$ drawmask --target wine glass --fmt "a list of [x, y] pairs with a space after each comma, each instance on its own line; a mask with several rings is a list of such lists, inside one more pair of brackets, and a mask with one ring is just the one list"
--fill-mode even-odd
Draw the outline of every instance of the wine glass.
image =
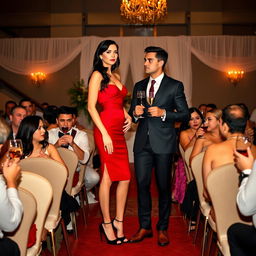
[[64, 134], [65, 134], [69, 131], [68, 127], [62, 127], [61, 129]]
[[252, 145], [248, 137], [244, 136], [237, 136], [236, 143], [236, 151], [243, 155], [248, 157], [247, 148], [252, 146], [250, 145]]
[[21, 158], [21, 157], [23, 153], [23, 148], [22, 141], [19, 139], [13, 139], [15, 140], [10, 140], [9, 143], [9, 149], [8, 154], [9, 152], [9, 157], [10, 159], [17, 158]]
[[138, 105], [143, 105], [143, 100], [145, 97], [145, 91], [139, 91], [141, 90], [137, 91], [137, 99]]
[[[138, 105], [139, 105], [143, 106], [143, 102], [146, 96], [146, 95], [145, 91], [140, 90], [138, 91], [137, 92], [137, 101]], [[138, 118], [145, 118], [143, 116], [139, 116]]]
[[149, 90], [149, 94], [148, 101], [151, 106], [152, 106], [154, 98], [154, 92], [150, 91]]

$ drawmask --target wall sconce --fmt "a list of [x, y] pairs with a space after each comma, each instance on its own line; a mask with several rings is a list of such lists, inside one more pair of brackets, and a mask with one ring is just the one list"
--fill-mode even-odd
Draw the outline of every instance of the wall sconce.
[[44, 82], [46, 78], [46, 74], [42, 72], [36, 72], [29, 74], [31, 75], [31, 79], [32, 83], [38, 87]]
[[240, 82], [244, 75], [244, 71], [242, 70], [230, 70], [229, 72], [228, 70], [227, 76], [229, 81], [235, 86], [236, 86], [238, 82]]

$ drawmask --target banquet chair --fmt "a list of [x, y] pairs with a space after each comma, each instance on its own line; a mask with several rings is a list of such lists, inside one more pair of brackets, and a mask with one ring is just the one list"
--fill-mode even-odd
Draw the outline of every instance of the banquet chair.
[[[85, 177], [86, 165], [80, 165], [79, 177], [76, 186], [72, 187], [71, 192], [71, 196], [75, 197], [77, 194], [79, 197], [80, 202], [81, 206], [83, 219], [85, 225], [87, 224], [88, 206], [88, 199], [86, 190], [85, 185], [85, 180], [84, 182]], [[84, 201], [86, 202], [86, 206], [85, 207]]]
[[184, 160], [185, 168], [187, 169], [186, 173], [187, 171], [187, 183], [191, 182], [194, 178], [189, 164], [189, 159], [193, 149], [192, 145], [191, 147], [187, 148], [184, 153]]
[[12, 239], [14, 241], [19, 245], [20, 252], [20, 256], [26, 256], [27, 248], [28, 237], [31, 225], [34, 223], [35, 215], [36, 217], [37, 207], [36, 200], [32, 193], [20, 187], [19, 186], [18, 191], [19, 197], [22, 203], [23, 207], [23, 216], [21, 222], [16, 230], [9, 235], [8, 237]]
[[[18, 188], [24, 189], [30, 192], [34, 197], [36, 201], [36, 217], [34, 220], [37, 229], [36, 234], [36, 243], [31, 247], [26, 250], [26, 245], [23, 244], [24, 240], [23, 240], [21, 248], [23, 252], [28, 251], [23, 255], [32, 256], [39, 255], [41, 251], [41, 239], [43, 230], [47, 216], [53, 197], [53, 190], [51, 185], [49, 181], [45, 178], [37, 174], [31, 172], [25, 171], [21, 171], [21, 177], [20, 182]], [[20, 237], [24, 235], [23, 230], [18, 230], [16, 234], [14, 235], [13, 239], [20, 245], [23, 238]], [[26, 229], [30, 229], [31, 223], [24, 223]], [[31, 209], [28, 210], [33, 212], [33, 207], [31, 204]], [[23, 226], [23, 222], [20, 227], [21, 229]], [[26, 208], [24, 212], [26, 215]]]
[[[210, 215], [211, 206], [210, 205], [205, 199], [203, 195], [204, 185], [203, 186], [202, 165], [205, 152], [201, 152], [200, 154], [196, 155], [193, 159], [191, 163], [191, 167], [196, 183], [198, 193], [199, 203], [199, 210], [197, 216], [196, 227], [194, 239], [194, 244], [196, 241], [199, 228], [199, 224], [201, 215], [203, 215], [204, 219], [204, 226], [203, 237], [201, 255], [204, 255], [205, 249], [207, 230], [207, 225], [209, 224], [211, 229], [215, 232], [216, 232], [216, 225], [211, 216]], [[209, 238], [209, 247], [211, 244], [211, 242]]]
[[60, 147], [56, 149], [58, 151], [68, 170], [68, 177], [67, 182], [65, 188], [66, 191], [70, 196], [71, 192], [72, 186], [75, 172], [78, 164], [78, 158], [76, 154], [76, 153], [71, 150], [64, 148]]
[[210, 173], [207, 179], [207, 189], [210, 196], [215, 213], [216, 219], [216, 224], [217, 236], [218, 240], [217, 243], [219, 248], [221, 252], [224, 256], [229, 256], [230, 254], [229, 246], [227, 238], [227, 230], [232, 224], [237, 222], [248, 223], [240, 214], [236, 204], [236, 197], [238, 192], [239, 184], [239, 176], [238, 172], [233, 163], [231, 164], [227, 164], [217, 168], [213, 169]]
[[[77, 168], [78, 162], [78, 158], [75, 152], [71, 150], [65, 148], [59, 147], [57, 149], [61, 157], [65, 163], [69, 173], [66, 186], [65, 189], [68, 194], [71, 195], [72, 188], [74, 176]], [[71, 214], [72, 226], [74, 230], [74, 232], [76, 240], [78, 236], [77, 233], [76, 217], [75, 212], [72, 212]]]
[[60, 208], [60, 204], [62, 195], [67, 179], [67, 170], [65, 166], [55, 160], [43, 158], [37, 157], [39, 158], [27, 158], [20, 161], [20, 165], [23, 170], [29, 170], [34, 173], [36, 173], [44, 177], [49, 181], [52, 186], [53, 190], [53, 200], [48, 214], [46, 220], [45, 224], [45, 228], [50, 232], [52, 245], [52, 251], [54, 256], [56, 256], [56, 252], [55, 235], [54, 231], [58, 226], [60, 222], [61, 224], [64, 238], [67, 250], [68, 255], [71, 255], [68, 237], [66, 228], [63, 220], [61, 216]]

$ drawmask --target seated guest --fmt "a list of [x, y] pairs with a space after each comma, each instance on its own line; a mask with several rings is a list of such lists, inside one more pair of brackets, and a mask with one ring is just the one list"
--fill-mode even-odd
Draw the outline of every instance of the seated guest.
[[10, 119], [11, 131], [8, 137], [8, 139], [15, 139], [17, 133], [21, 122], [26, 116], [26, 109], [24, 107], [20, 106], [15, 106], [11, 111], [9, 118]]
[[250, 119], [250, 114], [247, 106], [243, 103], [241, 103], [237, 104], [245, 110], [245, 113], [247, 121], [246, 127], [245, 134], [250, 140], [252, 143], [254, 140], [254, 134], [255, 132], [253, 128], [254, 128], [254, 124], [253, 123]]
[[189, 108], [190, 118], [190, 119], [187, 124], [184, 125], [183, 123], [181, 126], [180, 141], [181, 147], [182, 147], [184, 151], [189, 147], [193, 146], [198, 136], [202, 136], [204, 133], [203, 129], [201, 128], [200, 128], [204, 120], [202, 115], [200, 111], [196, 108], [192, 107], [193, 108]]
[[205, 104], [200, 104], [198, 108], [199, 112], [200, 111], [204, 118], [205, 118], [207, 105]]
[[[73, 151], [77, 154], [80, 164], [84, 164], [88, 161], [90, 152], [88, 138], [86, 132], [80, 130], [74, 127], [73, 109], [67, 106], [63, 106], [59, 108], [58, 114], [57, 121], [58, 128], [54, 128], [49, 131], [49, 142], [55, 145], [55, 147], [64, 147], [69, 149]], [[87, 168], [85, 174], [85, 183], [87, 190], [93, 188], [99, 181], [99, 174], [95, 170], [91, 168]], [[77, 172], [81, 169], [79, 164]], [[87, 198], [90, 199], [90, 197]], [[93, 198], [92, 199], [93, 202]]]
[[[18, 226], [21, 220], [23, 212], [22, 204], [18, 196], [17, 189], [17, 180], [20, 174], [20, 168], [18, 164], [19, 159], [16, 159], [10, 162], [8, 158], [4, 163], [2, 169], [3, 175], [0, 175], [0, 254], [6, 256], [16, 256], [20, 255], [19, 247], [15, 242], [8, 238], [4, 236], [3, 231], [7, 232], [11, 232], [15, 230]], [[9, 133], [9, 129], [7, 125], [0, 119], [0, 150]]]
[[49, 105], [47, 102], [43, 102], [41, 105], [41, 107], [43, 110], [47, 108]]
[[16, 139], [20, 139], [22, 140], [23, 148], [23, 154], [22, 158], [42, 157], [46, 158], [50, 158], [59, 162], [64, 165], [65, 165], [58, 152], [54, 146], [46, 141], [45, 138], [45, 134], [46, 132], [43, 126], [43, 122], [41, 117], [37, 116], [26, 116], [21, 122], [18, 132], [16, 136]]
[[206, 107], [206, 113], [211, 110], [218, 108], [217, 107], [215, 104], [211, 103], [209, 104], [207, 104]]
[[235, 158], [236, 166], [242, 171], [240, 175], [242, 179], [237, 197], [237, 205], [241, 213], [246, 216], [253, 216], [253, 225], [249, 225], [242, 223], [236, 223], [230, 226], [228, 230], [228, 239], [230, 248], [230, 252], [232, 256], [252, 256], [256, 254], [256, 197], [256, 162], [254, 162], [254, 158], [250, 149], [251, 148], [247, 148], [248, 156], [244, 156], [236, 151], [235, 152]]
[[193, 148], [190, 158], [190, 165], [193, 158], [200, 153], [206, 150], [208, 146], [214, 143], [218, 143], [222, 141], [223, 141], [223, 139], [220, 133], [219, 126], [222, 113], [223, 112], [219, 109], [215, 109], [213, 110], [207, 111], [204, 125], [206, 133], [202, 136], [199, 136], [196, 141]]
[[[217, 144], [213, 144], [207, 148], [204, 158], [203, 163], [203, 171], [204, 193], [205, 199], [209, 198], [207, 193], [206, 182], [208, 176], [212, 169], [216, 168], [225, 164], [232, 163], [234, 162], [233, 152], [236, 147], [237, 136], [238, 137], [244, 136], [246, 125], [247, 120], [245, 112], [243, 108], [238, 105], [229, 105], [223, 109], [222, 118], [220, 124], [220, 130], [221, 134], [226, 140], [222, 142]], [[256, 156], [256, 148], [253, 144], [252, 149], [253, 155]]]
[[72, 109], [73, 115], [73, 121], [74, 119], [73, 127], [78, 128], [80, 130], [85, 130], [86, 128], [78, 122], [78, 116], [79, 118], [78, 113], [78, 112], [76, 108], [74, 107], [70, 108]]
[[44, 119], [44, 123], [47, 128], [47, 130], [49, 130], [53, 128], [57, 128], [58, 127], [56, 122], [58, 110], [57, 106], [51, 105], [49, 106], [48, 107], [44, 109], [43, 117]]
[[40, 111], [36, 110], [36, 106], [34, 102], [31, 99], [25, 98], [21, 100], [20, 99], [19, 105], [24, 107], [25, 108], [27, 112], [27, 116], [33, 115], [37, 115], [38, 116], [43, 117], [43, 113]]
[[9, 124], [10, 124], [10, 120], [9, 118], [12, 108], [15, 108], [13, 107], [17, 106], [16, 102], [15, 102], [11, 100], [10, 100], [6, 102], [5, 105], [5, 112], [2, 117], [3, 117], [5, 121]]
[[[46, 132], [43, 126], [43, 122], [40, 116], [26, 116], [22, 121], [19, 128], [16, 138], [22, 140], [23, 146], [23, 154], [22, 158], [29, 158], [38, 157], [49, 158], [54, 160], [66, 166], [64, 162], [60, 156], [56, 148], [46, 140], [45, 136]], [[61, 203], [61, 207], [60, 205], [62, 216], [66, 225], [72, 222], [70, 218], [70, 213], [77, 210], [78, 208], [76, 201], [70, 196], [64, 190], [62, 196]], [[45, 240], [47, 232], [45, 230], [42, 237], [42, 240]]]

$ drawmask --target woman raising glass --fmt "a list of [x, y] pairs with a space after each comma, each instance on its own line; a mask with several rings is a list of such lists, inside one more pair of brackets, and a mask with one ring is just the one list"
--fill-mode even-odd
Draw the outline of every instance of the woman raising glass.
[[220, 133], [219, 126], [221, 119], [220, 121], [222, 114], [222, 110], [218, 109], [214, 109], [207, 112], [206, 115], [204, 126], [205, 127], [207, 128], [205, 133], [203, 136], [199, 136], [194, 145], [190, 158], [190, 163], [195, 156], [204, 151], [208, 148], [207, 147], [214, 143], [219, 143], [223, 141], [223, 139]]
[[[100, 234], [105, 236], [107, 243], [114, 245], [119, 245], [128, 241], [123, 232], [123, 224], [124, 212], [127, 196], [130, 179], [130, 172], [127, 149], [124, 134], [131, 128], [131, 118], [127, 113], [123, 105], [123, 100], [127, 93], [125, 86], [121, 83], [119, 74], [117, 73], [117, 69], [120, 63], [118, 52], [118, 46], [113, 40], [105, 40], [99, 44], [94, 55], [93, 68], [89, 81], [88, 110], [95, 124], [94, 133], [95, 142], [99, 151], [101, 163], [101, 179], [99, 191], [99, 198], [101, 210], [103, 217], [103, 222], [99, 227]], [[116, 217], [111, 221], [109, 206], [110, 196], [110, 188], [114, 181], [118, 182], [116, 194]], [[96, 108], [97, 103], [103, 108], [99, 113]]]

